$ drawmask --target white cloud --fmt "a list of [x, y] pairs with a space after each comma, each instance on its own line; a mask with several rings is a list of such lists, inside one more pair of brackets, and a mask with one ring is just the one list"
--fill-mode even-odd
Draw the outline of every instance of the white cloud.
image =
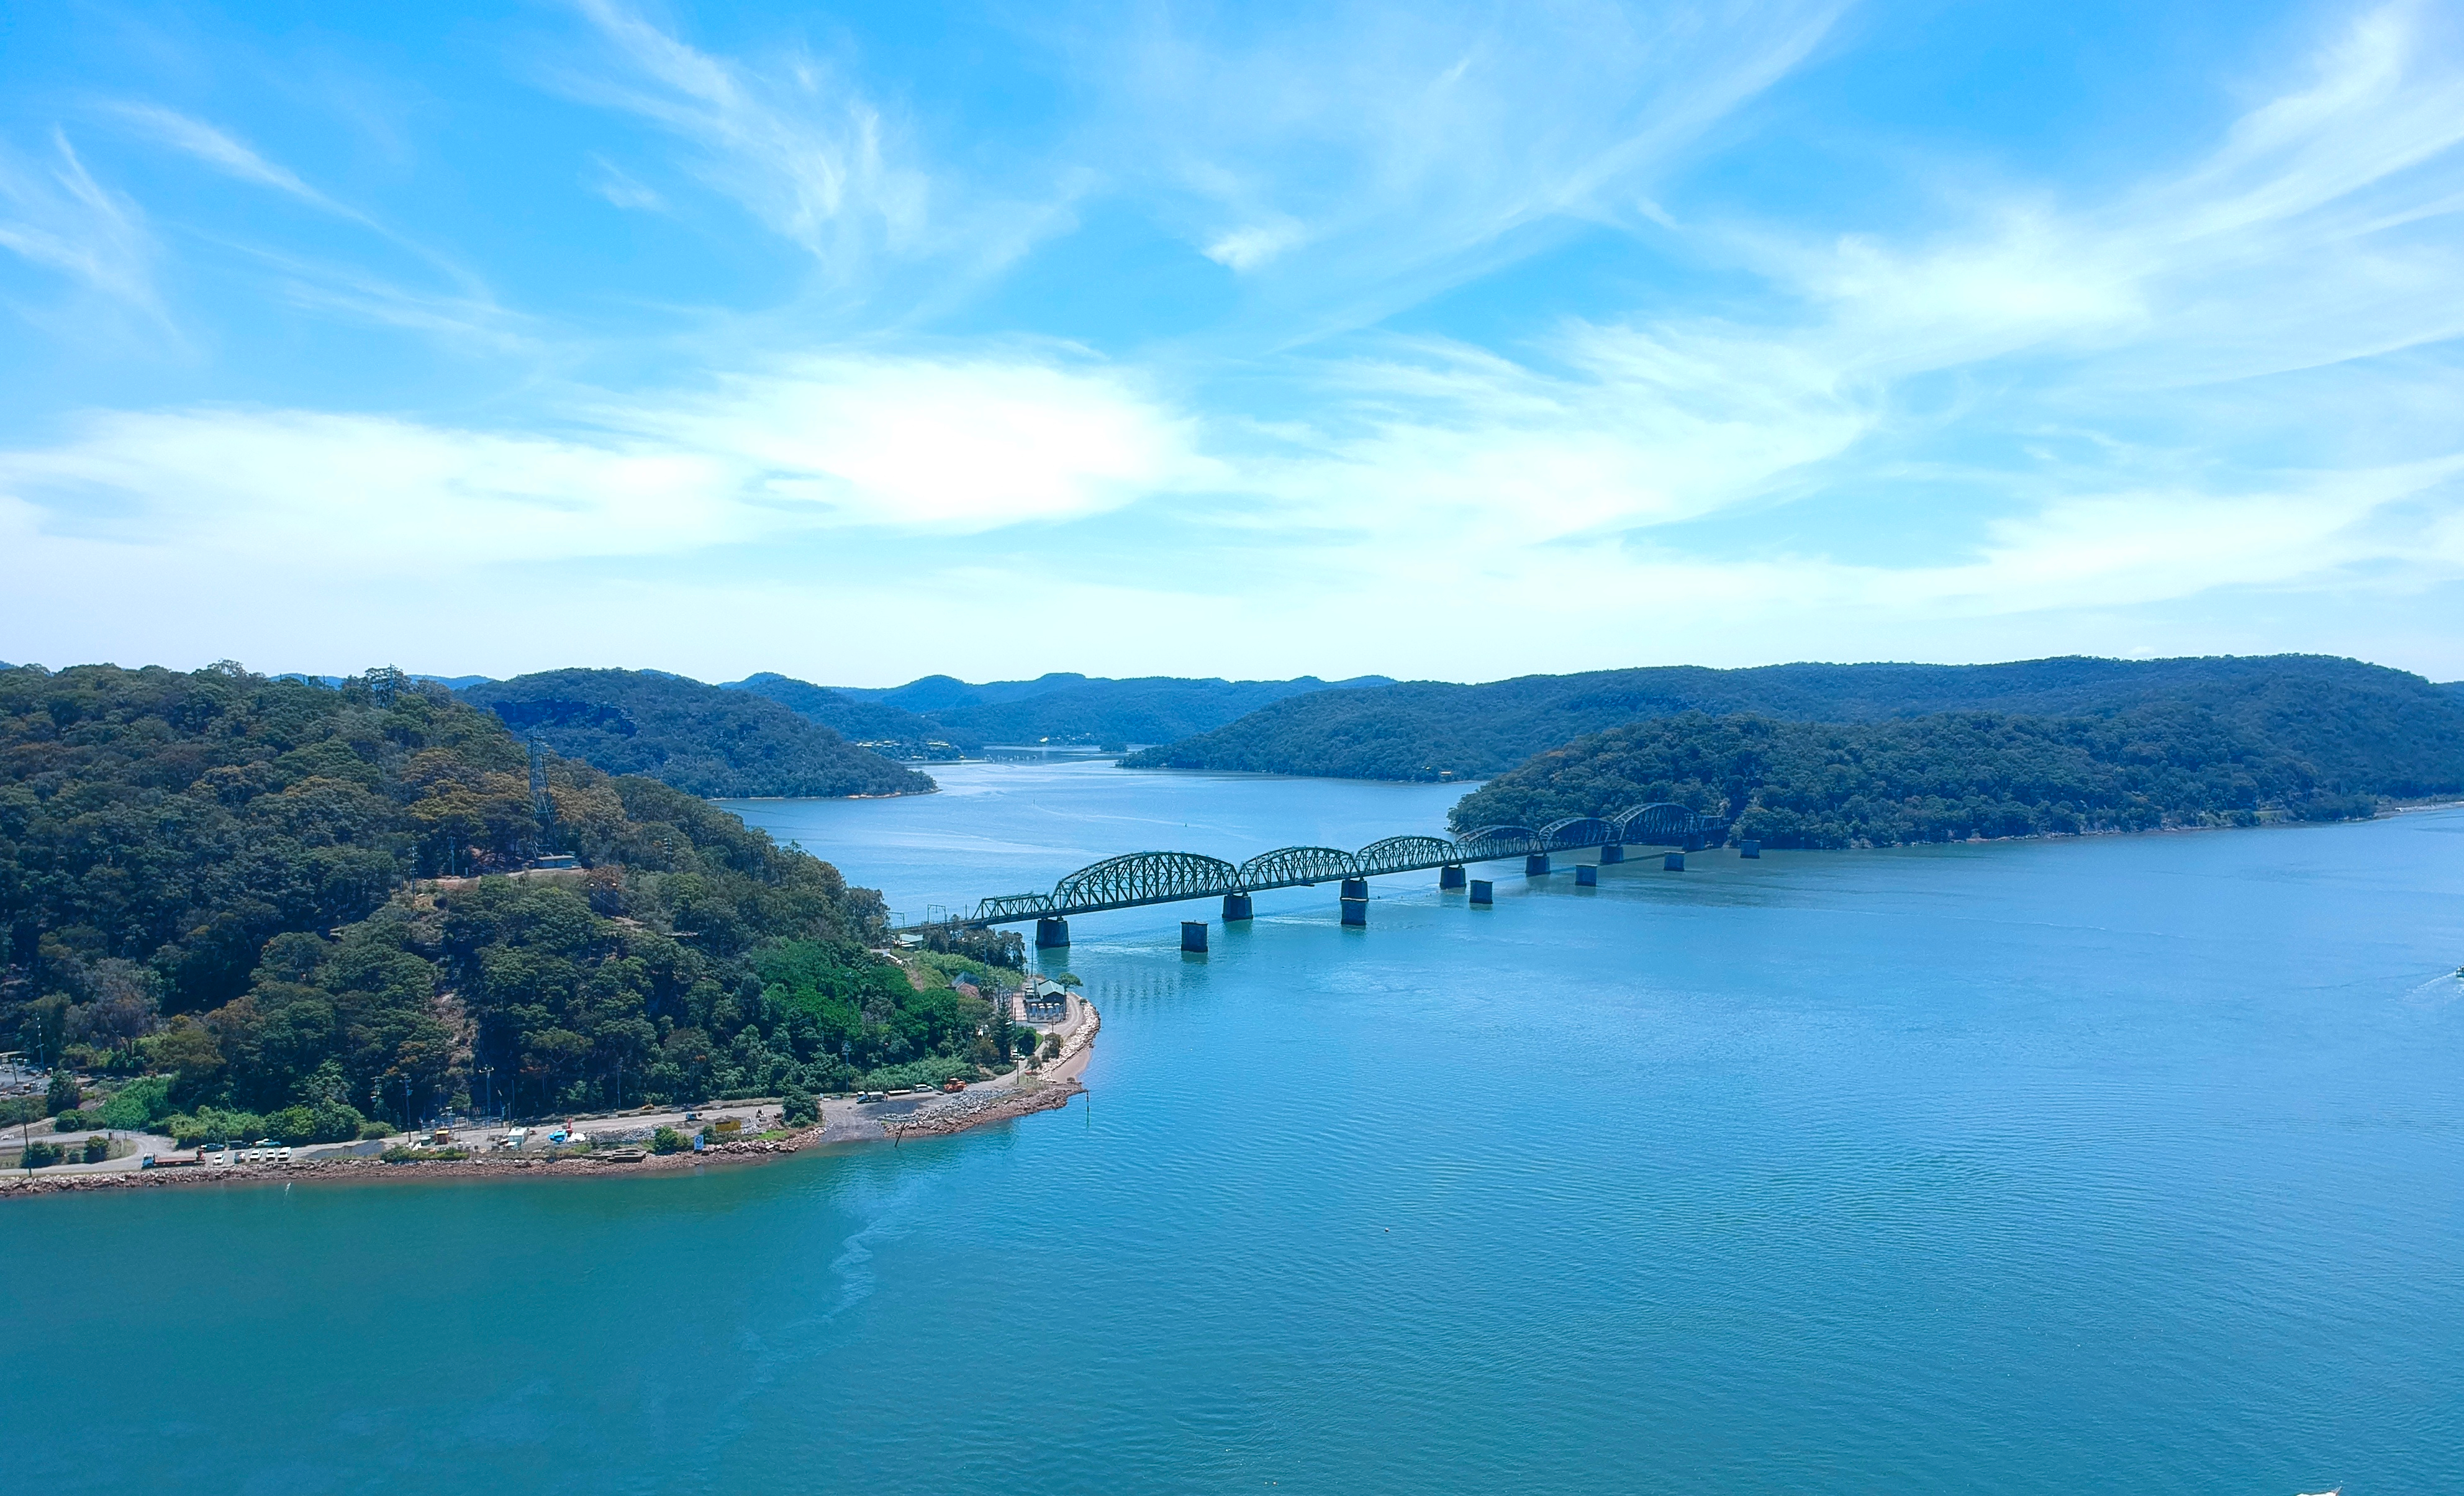
[[1304, 241], [1305, 231], [1297, 223], [1287, 222], [1247, 226], [1225, 233], [1204, 249], [1205, 256], [1237, 272], [1244, 273], [1257, 268]]
[[727, 379], [712, 394], [608, 412], [606, 419], [692, 451], [721, 452], [759, 473], [763, 492], [825, 509], [836, 521], [968, 531], [1101, 513], [1150, 495], [1204, 483], [1220, 470], [1196, 455], [1194, 425], [1115, 375], [1042, 363], [985, 359], [955, 362], [839, 357], [805, 361], [784, 371]]
[[380, 416], [213, 408], [92, 415], [64, 443], [0, 453], [0, 493], [39, 533], [15, 561], [35, 569], [56, 543], [252, 557], [282, 567], [418, 572], [448, 566], [673, 554], [847, 526], [951, 534], [1091, 515], [1215, 475], [1192, 451], [1189, 425], [1115, 375], [1036, 363], [841, 358], [720, 381], [712, 388], [657, 401], [600, 399], [575, 408], [565, 435], [490, 433]]
[[[1079, 664], [1262, 670], [1201, 651], [1245, 630], [1298, 668], [1479, 671], [1475, 657], [1413, 634], [1442, 606], [1514, 615], [1482, 633], [1488, 662], [1529, 668], [1760, 650], [1969, 656], [2035, 617], [2082, 630], [2239, 592], [2394, 599], [2464, 580], [2464, 370], [2444, 341], [2464, 334], [2464, 75], [2417, 7], [2366, 13], [2208, 143], [2120, 187], [1955, 192], [1928, 226], [1846, 235], [1826, 225], [1722, 226], [1671, 179], [1704, 131], [1804, 57], [1829, 10], [1718, 8], [1662, 31], [1578, 7], [1493, 24], [1331, 10], [1295, 29], [1199, 41], [1155, 23], [1088, 55], [1121, 90], [1073, 149], [1089, 166], [1072, 192], [1139, 189], [1199, 252], [1238, 273], [1243, 312], [1144, 370], [1005, 340], [888, 340], [760, 362], [722, 349], [665, 388], [565, 394], [523, 434], [383, 416], [215, 408], [97, 414], [59, 441], [0, 455], [0, 561], [26, 599], [51, 575], [150, 575], [178, 594], [181, 557], [231, 557], [234, 576], [677, 561], [720, 547], [873, 546], [915, 570], [838, 577], [780, 613], [871, 629], [955, 551], [979, 568], [997, 548], [1042, 561], [1037, 594], [1118, 622]], [[810, 57], [716, 58], [607, 4], [588, 7], [623, 66], [577, 88], [684, 141], [695, 173], [835, 270], [951, 253], [977, 206], [935, 186], [886, 113]], [[1650, 190], [1655, 242], [1692, 246], [1729, 285], [1763, 278], [1714, 314], [1683, 288], [1634, 315], [1518, 328], [1512, 344], [1365, 335], [1289, 349], [1521, 253], [1527, 231], [1577, 220], [1621, 223]], [[304, 269], [284, 278], [294, 301], [454, 336], [551, 337], [478, 297], [417, 297]], [[935, 604], [936, 649], [997, 633], [1018, 652], [1038, 649], [971, 571]], [[64, 145], [40, 200], [87, 213], [121, 207], [143, 268], [143, 219], [92, 183]], [[182, 146], [236, 175], [283, 170], [212, 130]], [[602, 158], [596, 188], [622, 207], [675, 207]], [[604, 581], [603, 600], [718, 596]], [[1307, 654], [1308, 640], [1371, 640], [1387, 653]], [[985, 236], [998, 263], [1049, 230]]]

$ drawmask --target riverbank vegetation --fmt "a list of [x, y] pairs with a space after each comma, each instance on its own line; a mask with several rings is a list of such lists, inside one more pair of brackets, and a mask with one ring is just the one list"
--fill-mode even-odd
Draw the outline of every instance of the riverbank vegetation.
[[[474, 1102], [529, 1112], [847, 1087], [871, 1072], [922, 1063], [978, 1064], [997, 1025], [988, 1001], [936, 969], [886, 958], [879, 895], [847, 886], [836, 869], [665, 783], [552, 757], [542, 817], [530, 795], [525, 748], [494, 714], [386, 670], [327, 687], [264, 678], [229, 664], [191, 673], [107, 667], [0, 671], [0, 1036], [31, 1057], [115, 1077], [104, 1125], [164, 1127], [184, 1134], [323, 1140]], [[530, 869], [543, 852], [572, 853], [572, 869]]]
[[1458, 830], [1496, 823], [1539, 825], [1565, 816], [1604, 814], [1642, 803], [1671, 802], [1734, 820], [1732, 835], [1776, 847], [1828, 847], [2187, 825], [2251, 825], [2267, 818], [2331, 820], [2372, 816], [2382, 796], [2414, 798], [2464, 788], [2464, 740], [2419, 744], [2382, 759], [2326, 765], [2299, 747], [2196, 706], [2175, 705], [2094, 716], [2039, 717], [1990, 713], [1955, 713], [1880, 722], [1806, 724], [1763, 716], [1689, 715], [1642, 722], [1586, 737], [1542, 755], [1462, 800], [1450, 814]]
[[833, 797], [931, 792], [935, 786], [930, 778], [850, 742], [837, 731], [759, 693], [712, 686], [656, 671], [574, 669], [548, 671], [466, 687], [464, 698], [495, 713], [519, 736], [539, 735], [552, 751], [615, 775], [643, 775], [700, 798]]

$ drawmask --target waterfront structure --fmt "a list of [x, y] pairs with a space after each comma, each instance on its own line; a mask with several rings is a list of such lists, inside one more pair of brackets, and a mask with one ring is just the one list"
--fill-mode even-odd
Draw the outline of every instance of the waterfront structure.
[[1062, 877], [1049, 892], [1029, 892], [982, 899], [971, 914], [901, 927], [899, 933], [1035, 921], [1038, 949], [1068, 946], [1068, 915], [1221, 896], [1226, 922], [1252, 918], [1252, 895], [1260, 891], [1340, 882], [1345, 924], [1365, 925], [1368, 877], [1437, 868], [1441, 891], [1463, 888], [1467, 864], [1523, 857], [1529, 877], [1551, 872], [1550, 853], [1598, 847], [1602, 863], [1619, 862], [1627, 845], [1672, 846], [1697, 849], [1725, 841], [1728, 823], [1671, 803], [1652, 803], [1608, 817], [1570, 817], [1543, 826], [1492, 825], [1450, 839], [1421, 835], [1388, 837], [1354, 851], [1320, 846], [1293, 846], [1264, 852], [1238, 865], [1199, 853], [1148, 850], [1107, 858]]

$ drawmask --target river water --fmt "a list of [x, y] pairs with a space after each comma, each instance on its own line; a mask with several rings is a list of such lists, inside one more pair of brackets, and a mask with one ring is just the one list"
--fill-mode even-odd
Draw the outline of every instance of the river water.
[[[1837, 853], [1702, 854], [1678, 874], [1652, 859], [1604, 870], [1596, 891], [1499, 864], [1493, 910], [1435, 893], [1433, 873], [1379, 881], [1366, 931], [1337, 926], [1333, 888], [1275, 892], [1202, 958], [1177, 951], [1179, 906], [1075, 919], [1067, 959], [1106, 1016], [1083, 1101], [957, 1138], [665, 1178], [143, 1192], [0, 1209], [9, 1486], [34, 1491], [1978, 1491], [2426, 1492], [2464, 1490], [2464, 812], [2434, 812], [2349, 826]], [[1111, 851], [1172, 847], [1224, 855], [1437, 828], [1460, 788], [1125, 773], [1095, 762], [936, 766], [947, 793], [910, 801], [747, 803], [747, 817], [830, 858], [906, 912], [1031, 888]]]

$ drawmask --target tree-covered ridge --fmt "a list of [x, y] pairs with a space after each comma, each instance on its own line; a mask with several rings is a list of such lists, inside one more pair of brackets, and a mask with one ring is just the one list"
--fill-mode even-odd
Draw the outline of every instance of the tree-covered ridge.
[[2073, 657], [1981, 666], [1800, 664], [1730, 671], [1672, 667], [1526, 677], [1476, 686], [1414, 681], [1367, 692], [1331, 691], [1282, 700], [1220, 730], [1125, 759], [1129, 766], [1198, 768], [1420, 781], [1493, 775], [1584, 734], [1680, 713], [1748, 714], [1805, 721], [1865, 721], [1965, 710], [2050, 716], [2087, 715], [2163, 706], [2195, 706], [2238, 728], [2293, 747], [2332, 778], [2400, 781], [2436, 742], [2464, 730], [2464, 699], [2411, 674], [2344, 659], [2312, 655], [2127, 661]]
[[2444, 794], [2464, 785], [2464, 740], [2453, 739], [2423, 754], [2402, 774], [2351, 777], [2326, 770], [2299, 750], [2253, 732], [2206, 708], [2175, 705], [2094, 716], [2046, 717], [1967, 712], [1858, 724], [1789, 722], [1752, 715], [1663, 717], [1591, 735], [1544, 754], [1463, 799], [1449, 815], [1458, 829], [1495, 824], [1543, 825], [1564, 816], [1604, 814], [1642, 803], [1670, 802], [1734, 818], [1733, 836], [1777, 847], [1829, 847], [2182, 825], [2249, 825], [2274, 813], [2296, 819], [2342, 819], [2374, 814], [2381, 795]]
[[865, 699], [773, 672], [762, 672], [721, 687], [765, 697], [884, 757], [906, 760], [945, 761], [984, 746], [980, 738], [960, 729], [947, 727], [891, 704]]
[[[0, 673], [0, 914], [10, 937], [0, 986], [0, 1032], [41, 1060], [159, 1075], [148, 1120], [176, 1110], [199, 1127], [325, 1136], [361, 1114], [395, 1119], [488, 1097], [530, 1110], [835, 1085], [882, 1067], [969, 1069], [991, 1010], [947, 981], [963, 959], [933, 956], [910, 971], [872, 953], [884, 918], [878, 894], [847, 888], [836, 870], [673, 787], [558, 759], [548, 763], [549, 821], [535, 818], [523, 745], [492, 715], [385, 671], [331, 690], [220, 667], [197, 673], [91, 668]], [[548, 848], [577, 854], [578, 871], [519, 871]], [[986, 953], [1016, 962], [1016, 938]]]
[[928, 792], [935, 787], [929, 778], [848, 742], [835, 731], [760, 694], [715, 687], [660, 672], [579, 669], [548, 671], [469, 687], [463, 698], [493, 711], [520, 735], [539, 734], [558, 755], [583, 760], [610, 774], [649, 776], [693, 795], [714, 798], [774, 796], [831, 797]]
[[30, 666], [0, 673], [0, 914], [10, 926], [10, 965], [35, 963], [45, 938], [84, 956], [145, 961], [160, 972], [175, 1006], [209, 1006], [242, 991], [263, 942], [283, 930], [323, 930], [363, 918], [408, 877], [479, 867], [515, 867], [538, 848], [523, 749], [488, 715], [383, 672], [338, 690], [258, 677], [227, 664], [192, 673], [91, 665], [50, 673]]

